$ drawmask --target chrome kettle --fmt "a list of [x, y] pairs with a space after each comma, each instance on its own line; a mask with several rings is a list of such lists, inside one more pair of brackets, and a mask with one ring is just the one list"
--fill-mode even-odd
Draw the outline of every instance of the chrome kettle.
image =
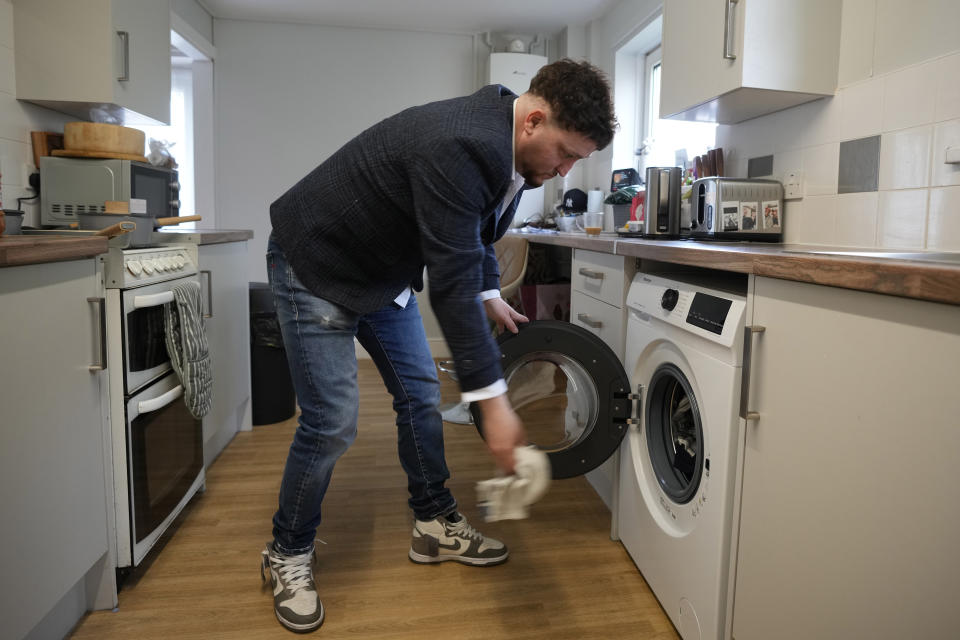
[[646, 172], [646, 191], [644, 203], [643, 235], [650, 236], [678, 237], [680, 233], [680, 208], [681, 180], [684, 170], [680, 167], [647, 167]]

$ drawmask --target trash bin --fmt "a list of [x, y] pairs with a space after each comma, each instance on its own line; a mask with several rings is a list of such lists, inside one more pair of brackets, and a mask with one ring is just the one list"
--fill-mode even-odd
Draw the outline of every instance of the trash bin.
[[273, 302], [273, 295], [268, 283], [250, 282], [249, 287], [249, 309], [250, 317], [252, 420], [253, 425], [271, 424], [292, 418], [296, 411], [296, 399], [280, 330]]

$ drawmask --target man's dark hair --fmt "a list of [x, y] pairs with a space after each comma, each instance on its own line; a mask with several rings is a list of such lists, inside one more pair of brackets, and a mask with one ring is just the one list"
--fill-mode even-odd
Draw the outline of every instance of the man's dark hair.
[[586, 62], [578, 62], [564, 58], [541, 68], [530, 83], [529, 92], [547, 101], [554, 117], [561, 128], [578, 132], [593, 141], [599, 150], [605, 148], [610, 142], [618, 126], [611, 99], [609, 82], [601, 70]]

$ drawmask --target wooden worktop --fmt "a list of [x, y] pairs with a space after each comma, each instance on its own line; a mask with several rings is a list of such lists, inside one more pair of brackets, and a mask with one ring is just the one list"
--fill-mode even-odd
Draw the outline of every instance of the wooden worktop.
[[19, 235], [0, 237], [0, 267], [6, 267], [90, 258], [106, 252], [108, 248], [108, 241], [107, 237], [87, 236], [80, 238]]
[[511, 231], [533, 242], [557, 245], [633, 257], [852, 289], [951, 304], [960, 305], [960, 265], [920, 260], [816, 254], [806, 252], [830, 249], [811, 245], [791, 245], [749, 242], [714, 242], [683, 240], [654, 240], [627, 238], [605, 233], [593, 238], [580, 233], [532, 234]]

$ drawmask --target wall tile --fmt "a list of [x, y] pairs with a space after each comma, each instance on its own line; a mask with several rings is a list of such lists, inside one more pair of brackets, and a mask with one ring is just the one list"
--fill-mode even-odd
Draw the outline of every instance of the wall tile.
[[923, 247], [925, 233], [928, 193], [928, 189], [916, 189], [897, 191], [882, 191], [879, 195], [877, 244], [882, 247], [919, 249]]
[[807, 244], [831, 245], [835, 243], [835, 222], [837, 202], [837, 196], [812, 196], [804, 200], [802, 217], [800, 227], [801, 242]]
[[860, 138], [878, 134], [882, 132], [882, 114], [883, 92], [884, 83], [883, 78], [877, 78], [848, 87], [843, 90], [839, 135], [840, 140]]
[[931, 186], [939, 186], [960, 185], [960, 164], [948, 164], [944, 163], [946, 148], [951, 147], [960, 147], [960, 120], [945, 121], [934, 126], [933, 143], [931, 157]]
[[925, 187], [929, 185], [929, 169], [933, 126], [927, 126], [883, 134], [881, 141], [879, 188], [883, 190]]
[[926, 248], [945, 251], [960, 251], [960, 186], [930, 189], [930, 198]]
[[933, 120], [937, 82], [937, 70], [940, 62], [936, 60], [910, 67], [888, 75], [884, 79], [884, 93], [882, 127], [885, 132], [928, 124]]
[[876, 191], [878, 187], [880, 144], [881, 140], [879, 135], [841, 142], [839, 146], [839, 156], [838, 193], [850, 193]]
[[773, 176], [773, 164], [774, 156], [771, 155], [753, 157], [748, 159], [748, 178]]
[[778, 152], [774, 156], [774, 177], [782, 182], [787, 171], [795, 170], [802, 170], [803, 149], [792, 149]]
[[783, 227], [783, 243], [803, 243], [802, 236], [801, 227], [803, 216], [803, 200], [792, 200], [784, 202]]
[[833, 243], [841, 246], [864, 247], [872, 247], [876, 245], [878, 204], [879, 196], [877, 192], [842, 194], [838, 196], [837, 201], [835, 223], [835, 239]]
[[919, 2], [906, 2], [902, 0], [878, 0], [877, 5], [873, 68], [875, 74], [883, 74], [917, 63], [960, 50], [960, 3], [955, 0], [923, 0]]
[[796, 107], [778, 112], [773, 115], [781, 117], [775, 132], [774, 151], [793, 148], [800, 142], [805, 146], [812, 146], [839, 141], [840, 137], [843, 102], [843, 91], [836, 95], [805, 103]]
[[874, 36], [876, 17], [876, 0], [843, 0], [838, 83], [842, 87], [873, 76]]
[[960, 118], [960, 72], [960, 52], [940, 59], [938, 63], [937, 78], [938, 80], [936, 94], [935, 117], [936, 121], [940, 121], [955, 118]]
[[804, 196], [830, 195], [837, 194], [839, 151], [839, 143], [831, 143], [814, 147], [807, 147], [803, 151], [802, 169], [804, 173]]

